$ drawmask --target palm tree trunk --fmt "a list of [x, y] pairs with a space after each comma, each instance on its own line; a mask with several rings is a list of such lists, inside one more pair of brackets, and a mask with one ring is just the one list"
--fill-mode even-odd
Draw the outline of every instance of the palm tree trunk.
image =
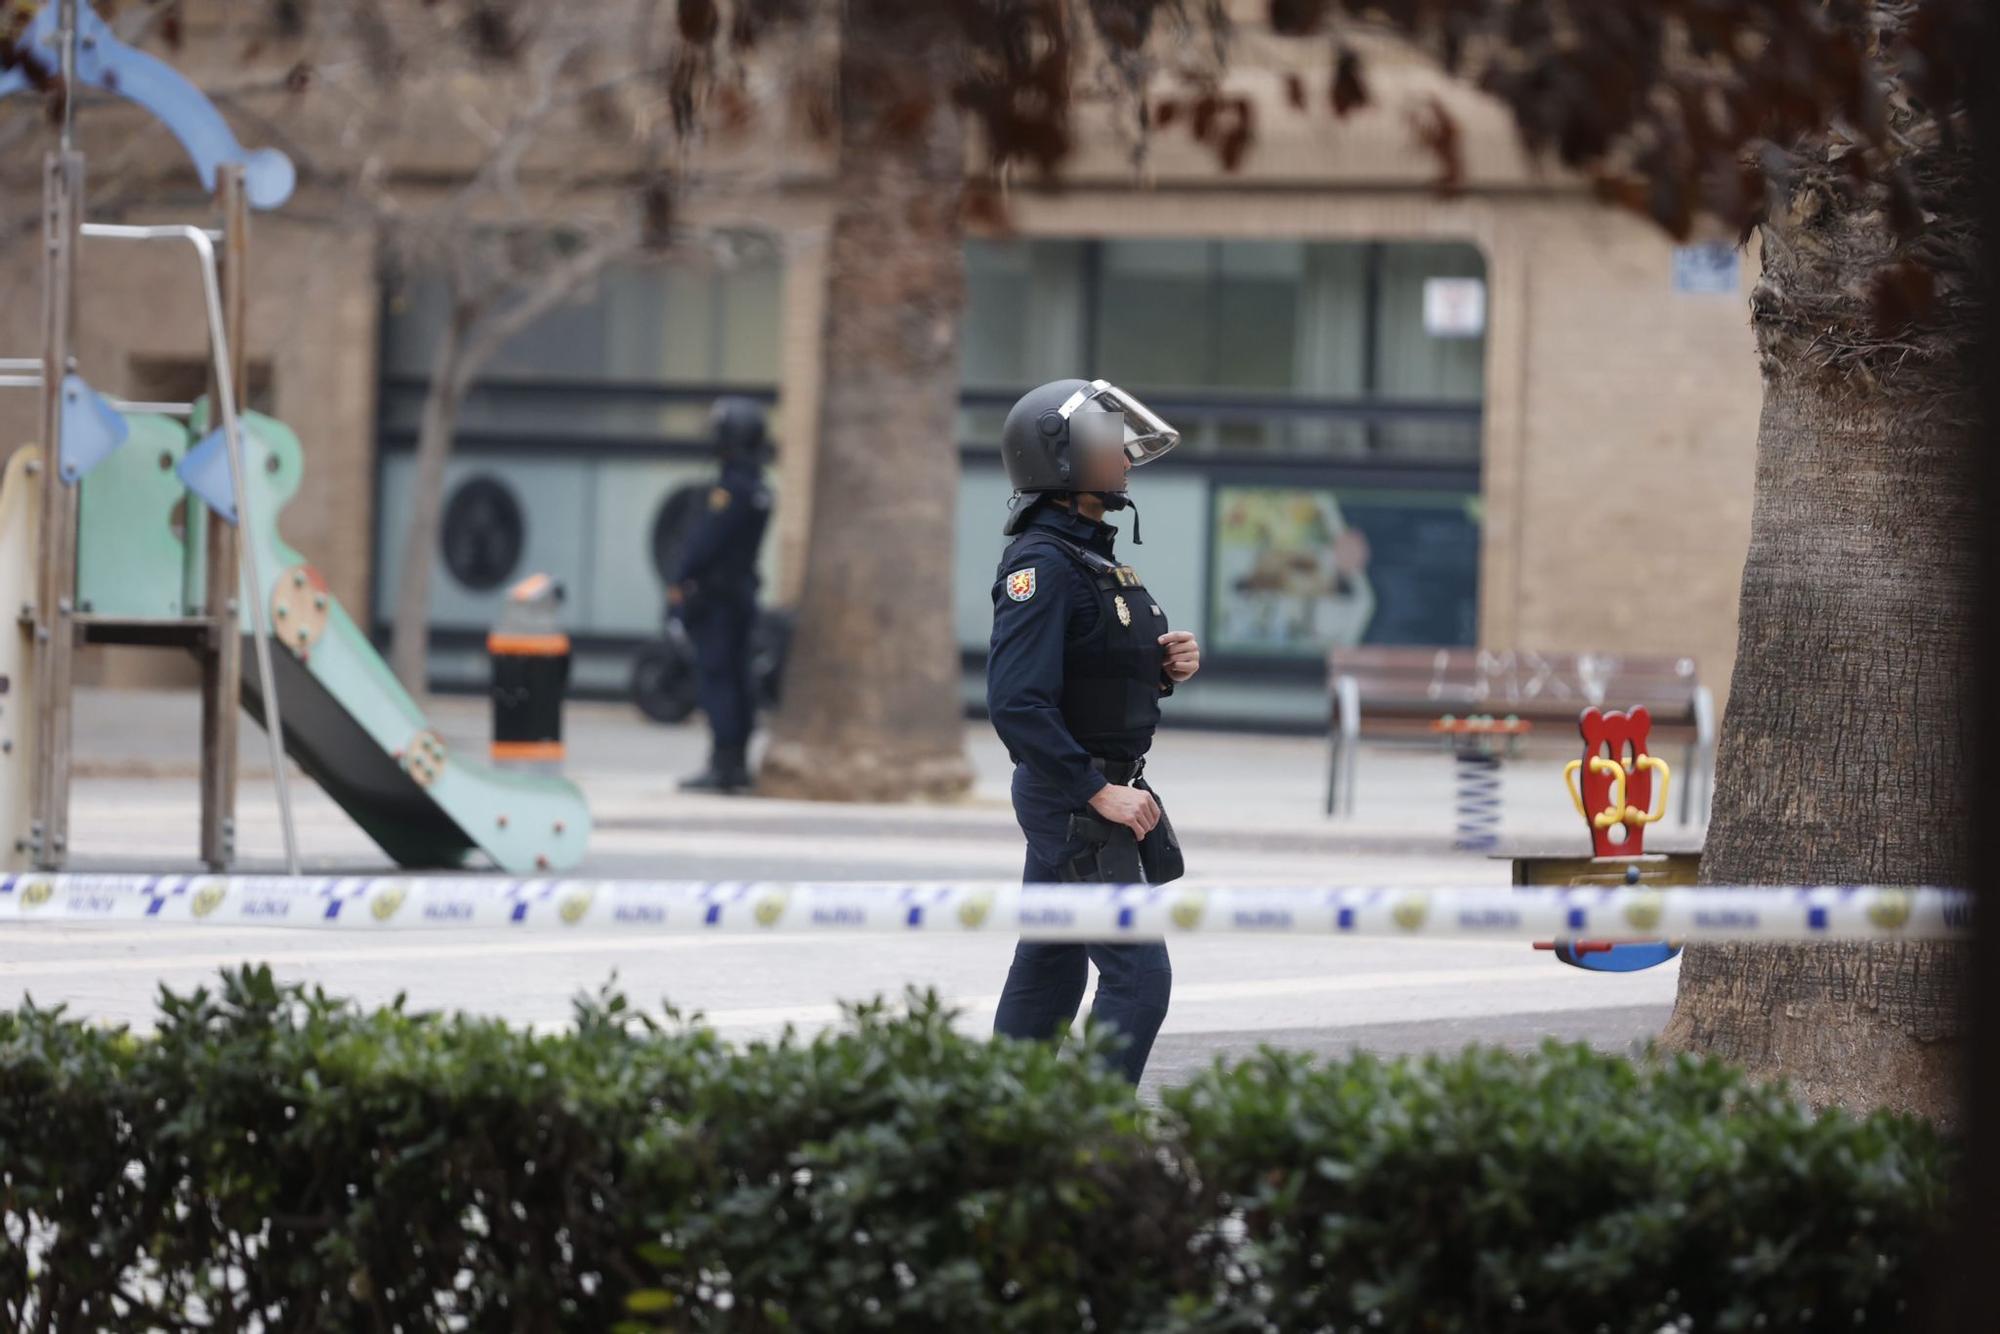
[[948, 89], [956, 50], [949, 11], [886, 0], [850, 0], [843, 11], [838, 199], [831, 236], [817, 463], [799, 620], [760, 784], [765, 792], [827, 799], [892, 800], [956, 794], [971, 783], [963, 748], [960, 656], [953, 631], [951, 578], [958, 476], [955, 422], [958, 332], [964, 297], [961, 218], [964, 142]]
[[[1981, 533], [1972, 470], [1973, 427], [1966, 382], [1975, 323], [1963, 276], [1975, 267], [1964, 186], [1970, 170], [1963, 144], [1932, 149], [1914, 168], [1932, 220], [1918, 238], [1899, 242], [1881, 209], [1847, 186], [1824, 146], [1806, 153], [1786, 210], [1764, 228], [1764, 275], [1752, 306], [1765, 373], [1751, 544], [1741, 589], [1739, 645], [1719, 755], [1716, 801], [1700, 876], [1711, 883], [1970, 883], [1974, 794], [1967, 783], [1973, 627]], [[1959, 1085], [1959, 993], [1967, 965], [1963, 946], [1888, 942], [1789, 947], [1722, 945], [1688, 949], [1666, 1044], [1721, 1055], [1760, 1074], [1785, 1076], [1810, 1101], [1953, 1116]], [[1913, 317], [1885, 330], [1880, 283], [1913, 254], [1937, 278], [1937, 297]]]

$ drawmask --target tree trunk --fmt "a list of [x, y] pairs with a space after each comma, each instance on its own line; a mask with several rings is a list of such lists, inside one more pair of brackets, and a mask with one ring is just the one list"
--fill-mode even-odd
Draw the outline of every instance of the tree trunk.
[[[1751, 543], [1741, 591], [1739, 645], [1719, 755], [1716, 800], [1700, 875], [1708, 883], [1969, 884], [1971, 867], [1968, 702], [1980, 533], [1971, 466], [1969, 270], [1976, 268], [1966, 201], [1966, 148], [1939, 148], [1933, 126], [1904, 126], [1924, 148], [1912, 162], [1924, 206], [1936, 215], [1915, 241], [1898, 242], [1881, 209], [1849, 187], [1823, 144], [1806, 150], [1785, 211], [1763, 228], [1764, 274], [1752, 305], [1765, 377]], [[1721, 1055], [1761, 1075], [1785, 1076], [1811, 1103], [1894, 1108], [1952, 1119], [1958, 1090], [1958, 995], [1967, 964], [1962, 945], [1885, 943], [1806, 946], [1708, 945], [1686, 951], [1667, 1045]], [[1885, 333], [1879, 291], [1891, 266], [1914, 257], [1938, 278], [1937, 300]]]
[[799, 621], [759, 786], [767, 793], [826, 799], [892, 800], [953, 795], [969, 787], [971, 775], [963, 750], [960, 657], [953, 630], [952, 571], [958, 475], [955, 423], [958, 330], [964, 299], [960, 206], [964, 145], [949, 83], [956, 53], [949, 8], [908, 5], [892, 0], [850, 0], [843, 10], [838, 198], [831, 236], [817, 463]]
[[427, 694], [429, 609], [432, 556], [438, 545], [445, 469], [451, 452], [458, 413], [469, 377], [462, 369], [470, 314], [455, 299], [440, 342], [434, 353], [419, 426], [402, 559], [398, 570], [392, 623], [391, 666], [399, 682], [419, 702]]

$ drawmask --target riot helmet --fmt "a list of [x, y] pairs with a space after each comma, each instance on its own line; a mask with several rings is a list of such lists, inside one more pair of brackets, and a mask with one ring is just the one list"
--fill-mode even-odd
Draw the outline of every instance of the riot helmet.
[[755, 400], [737, 396], [726, 396], [716, 400], [710, 415], [711, 442], [717, 458], [723, 465], [738, 464], [758, 466], [768, 461], [771, 451], [762, 407]]
[[1096, 494], [1110, 511], [1127, 508], [1131, 503], [1125, 488], [1125, 465], [1143, 466], [1175, 447], [1180, 434], [1131, 394], [1103, 380], [1062, 379], [1045, 383], [1020, 398], [1009, 412], [1000, 436], [1003, 460], [1013, 491], [1003, 532], [1017, 535], [1037, 502], [1049, 494]]

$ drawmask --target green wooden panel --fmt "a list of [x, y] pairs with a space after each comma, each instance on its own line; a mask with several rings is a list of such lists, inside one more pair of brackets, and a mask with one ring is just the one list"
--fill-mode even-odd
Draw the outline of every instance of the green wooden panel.
[[[191, 442], [185, 426], [167, 417], [133, 414], [126, 417], [131, 433], [125, 445], [92, 470], [80, 483], [77, 571], [78, 609], [92, 614], [134, 618], [176, 617], [189, 614], [187, 552], [184, 531], [190, 509], [199, 510], [173, 472]], [[199, 612], [198, 589], [193, 612]]]

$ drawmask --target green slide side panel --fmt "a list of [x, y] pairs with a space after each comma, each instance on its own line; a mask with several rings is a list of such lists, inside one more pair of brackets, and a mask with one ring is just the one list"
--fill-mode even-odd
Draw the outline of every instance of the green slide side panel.
[[[256, 531], [246, 535], [255, 545], [261, 600], [271, 618], [274, 674], [278, 678], [287, 751], [400, 865], [458, 865], [476, 848], [507, 872], [522, 874], [575, 868], [584, 854], [590, 830], [590, 814], [580, 789], [564, 778], [494, 769], [446, 749], [372, 644], [301, 556], [279, 538], [276, 519], [301, 486], [303, 451], [296, 435], [280, 421], [248, 412], [243, 417], [247, 469]], [[243, 675], [246, 708], [263, 717], [253, 659], [246, 650]]]
[[205, 511], [198, 501], [192, 503], [173, 470], [191, 443], [182, 423], [163, 416], [132, 414], [126, 417], [131, 433], [126, 443], [89, 473], [80, 484], [76, 603], [83, 612], [134, 619], [171, 618], [200, 612], [186, 602], [190, 587], [184, 533], [191, 512], [198, 518]]

